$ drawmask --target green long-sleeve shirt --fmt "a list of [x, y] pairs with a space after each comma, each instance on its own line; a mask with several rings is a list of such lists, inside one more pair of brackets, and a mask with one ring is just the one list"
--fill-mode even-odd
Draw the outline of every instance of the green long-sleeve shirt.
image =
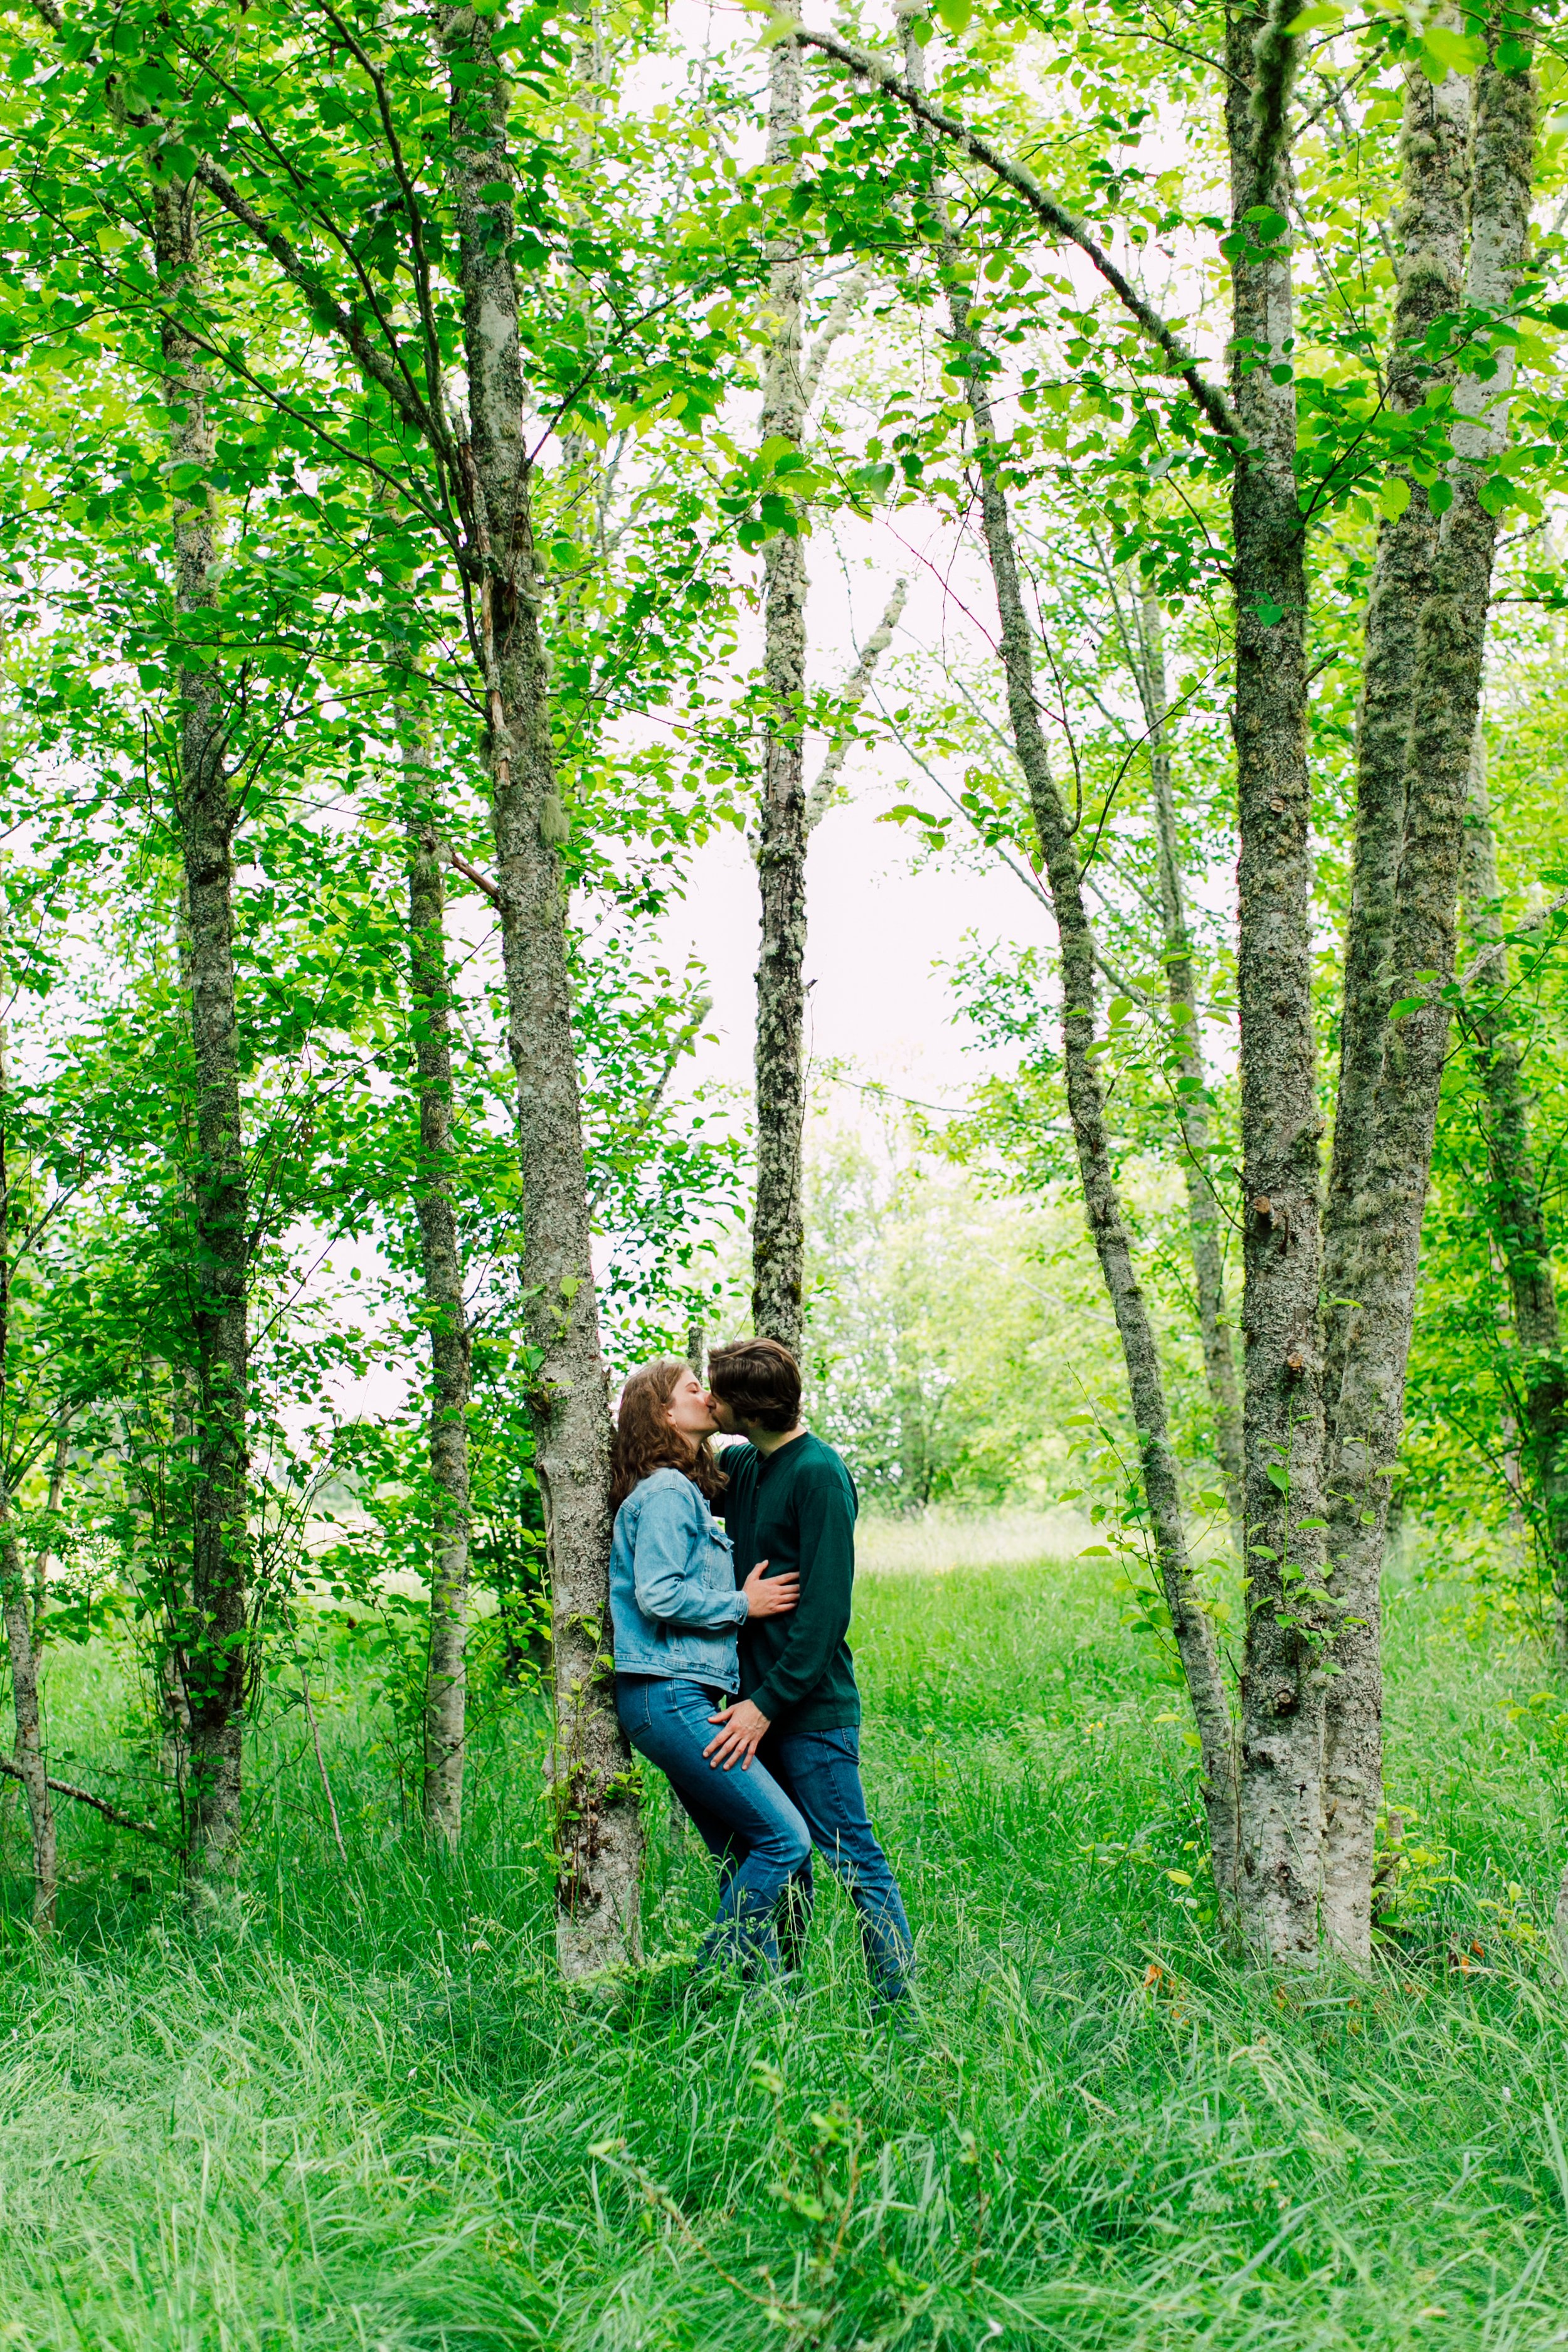
[[730, 1484], [717, 1505], [733, 1541], [736, 1580], [742, 1583], [760, 1559], [768, 1561], [768, 1578], [793, 1571], [800, 1578], [800, 1603], [790, 1614], [747, 1621], [740, 1639], [741, 1689], [773, 1723], [791, 1734], [858, 1725], [860, 1704], [847, 1633], [851, 1613], [857, 1492], [848, 1470], [835, 1450], [807, 1432], [766, 1456], [747, 1444], [727, 1449], [721, 1458]]

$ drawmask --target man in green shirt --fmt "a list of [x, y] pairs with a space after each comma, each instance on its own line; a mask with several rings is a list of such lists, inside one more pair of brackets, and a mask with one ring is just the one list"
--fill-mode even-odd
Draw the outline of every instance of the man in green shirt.
[[[750, 1619], [741, 1636], [741, 1700], [710, 1719], [721, 1727], [705, 1752], [712, 1769], [747, 1769], [756, 1754], [808, 1825], [814, 1845], [841, 1879], [859, 1912], [868, 1969], [879, 1999], [893, 2005], [907, 2000], [913, 1949], [900, 1893], [868, 1816], [858, 1766], [859, 1696], [847, 1635], [851, 1612], [857, 1493], [840, 1455], [800, 1423], [800, 1372], [793, 1356], [779, 1342], [758, 1339], [714, 1350], [710, 1361], [710, 1402], [720, 1429], [747, 1441], [721, 1456], [729, 1485], [714, 1507], [727, 1520], [739, 1581], [755, 1568], [799, 1578], [799, 1601], [790, 1617]], [[790, 1885], [779, 1941], [788, 1965], [797, 1966], [814, 1900], [809, 1857]]]

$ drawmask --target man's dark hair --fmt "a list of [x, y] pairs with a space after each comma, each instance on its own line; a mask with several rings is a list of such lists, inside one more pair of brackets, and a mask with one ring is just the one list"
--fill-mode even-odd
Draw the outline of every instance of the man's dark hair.
[[800, 1370], [791, 1352], [777, 1341], [764, 1338], [735, 1342], [711, 1350], [709, 1360], [710, 1388], [740, 1421], [774, 1433], [793, 1430], [798, 1419], [802, 1388]]

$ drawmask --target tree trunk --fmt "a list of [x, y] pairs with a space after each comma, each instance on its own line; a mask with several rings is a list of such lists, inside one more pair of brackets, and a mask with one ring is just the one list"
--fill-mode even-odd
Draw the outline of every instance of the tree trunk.
[[[1350, 917], [1346, 939], [1334, 1138], [1324, 1235], [1326, 1398], [1331, 1424], [1355, 1281], [1355, 1246], [1361, 1213], [1355, 1179], [1363, 1167], [1383, 1063], [1397, 869], [1404, 838], [1405, 783], [1417, 627], [1437, 547], [1437, 520], [1408, 469], [1395, 465], [1390, 472], [1411, 495], [1402, 515], [1382, 522], [1365, 618], [1362, 698], [1357, 739], [1357, 798]], [[1403, 127], [1403, 192], [1395, 226], [1401, 249], [1387, 375], [1387, 405], [1395, 415], [1412, 413], [1428, 388], [1453, 371], [1424, 357], [1420, 341], [1436, 320], [1457, 310], [1462, 298], [1470, 83], [1456, 74], [1436, 87], [1414, 67], [1407, 74]]]
[[[1513, 354], [1505, 349], [1488, 382], [1468, 374], [1455, 387], [1451, 493], [1415, 634], [1401, 845], [1387, 985], [1409, 1010], [1384, 1023], [1383, 1063], [1371, 1135], [1352, 1164], [1352, 1191], [1364, 1202], [1355, 1258], [1356, 1305], [1348, 1310], [1331, 1454], [1335, 1600], [1345, 1615], [1328, 1716], [1328, 1779], [1332, 1805], [1324, 1851], [1323, 1925], [1330, 1942], [1358, 1965], [1370, 1960], [1373, 1844], [1381, 1788], [1380, 1580], [1390, 1484], [1400, 1437], [1422, 1224], [1440, 1086], [1449, 1039], [1449, 1008], [1440, 992], [1453, 978], [1458, 888], [1498, 524], [1479, 494], [1504, 442]], [[1489, 58], [1477, 74], [1466, 304], [1494, 311], [1507, 307], [1523, 264], [1529, 226], [1535, 102], [1530, 74], [1504, 75]]]
[[466, 8], [439, 5], [436, 23], [453, 80], [450, 190], [457, 212], [471, 442], [458, 453], [489, 731], [488, 751], [510, 1051], [519, 1086], [518, 1123], [524, 1189], [523, 1265], [531, 1361], [530, 1401], [552, 1566], [555, 1731], [551, 1767], [557, 1851], [558, 1958], [572, 1979], [636, 1957], [642, 1836], [626, 1749], [615, 1713], [607, 1633], [610, 1430], [597, 1311], [571, 1002], [561, 847], [569, 827], [556, 790], [529, 496], [516, 282], [508, 249], [513, 228], [513, 170], [507, 142], [507, 87], [486, 20]]
[[[1053, 777], [1036, 694], [1032, 636], [1019, 585], [1010, 515], [995, 462], [995, 436], [979, 340], [969, 329], [969, 299], [952, 269], [958, 252], [943, 209], [942, 268], [948, 289], [952, 373], [963, 373], [975, 430], [985, 541], [997, 600], [1002, 658], [1013, 738], [1040, 843], [1060, 948], [1063, 1048], [1069, 1110], [1087, 1218], [1121, 1339], [1156, 1563], [1197, 1725], [1215, 1879], [1222, 1906], [1228, 1912], [1236, 1900], [1237, 1822], [1233, 1727], [1214, 1634], [1186, 1551], [1178, 1467], [1171, 1439], [1157, 1347], [1118, 1198], [1105, 1129], [1103, 1101], [1094, 1067], [1095, 958], [1070, 826]], [[924, 51], [904, 20], [906, 77], [913, 89], [924, 90]]]
[[[49, 1575], [54, 1556], [51, 1543], [45, 1541], [35, 1553], [32, 1569], [32, 1629], [35, 1652], [41, 1651], [45, 1642], [49, 1594]], [[69, 1456], [70, 1422], [68, 1414], [60, 1421], [52, 1455], [46, 1508], [52, 1521], [61, 1510]]]
[[1220, 1208], [1211, 1174], [1209, 1124], [1194, 964], [1183, 889], [1179, 840], [1166, 739], [1168, 693], [1162, 617], [1158, 597], [1152, 585], [1143, 586], [1139, 608], [1137, 678], [1147, 731], [1155, 813], [1165, 971], [1174, 1049], [1179, 1060], [1176, 1085], [1192, 1259], [1215, 1445], [1226, 1491], [1237, 1558], [1244, 1555], [1242, 1416], [1225, 1290]]
[[15, 1530], [9, 1494], [5, 1480], [0, 1475], [0, 1586], [11, 1674], [16, 1737], [14, 1754], [23, 1780], [29, 1812], [34, 1885], [32, 1917], [35, 1929], [48, 1934], [55, 1926], [58, 1886], [58, 1843], [41, 1732], [37, 1653], [29, 1612], [25, 1561]]
[[[32, 1917], [35, 1930], [47, 1937], [55, 1927], [58, 1887], [57, 1836], [41, 1732], [37, 1652], [25, 1565], [13, 1518], [9, 1475], [5, 1464], [12, 1450], [8, 1356], [11, 1286], [11, 1171], [8, 1155], [9, 1066], [8, 1024], [0, 1016], [0, 1591], [11, 1673], [16, 1736], [15, 1757], [25, 1788], [29, 1814], [34, 1884]], [[9, 913], [0, 904], [0, 939], [4, 938]]]
[[839, 780], [852, 739], [852, 722], [869, 688], [880, 656], [889, 647], [902, 614], [907, 596], [907, 581], [897, 579], [878, 626], [863, 646], [855, 667], [839, 693], [839, 720], [805, 804], [805, 831], [810, 835], [840, 795]]
[[1551, 1579], [1558, 1629], [1568, 1613], [1568, 1370], [1563, 1361], [1559, 1311], [1530, 1125], [1530, 1102], [1509, 1013], [1510, 992], [1487, 785], [1484, 738], [1479, 727], [1473, 751], [1462, 869], [1462, 889], [1470, 940], [1479, 950], [1491, 950], [1468, 992], [1465, 1016], [1485, 1108], [1489, 1181], [1486, 1216], [1507, 1278], [1520, 1363], [1515, 1381], [1522, 1454], [1520, 1480], [1531, 1496], [1532, 1529]]
[[[767, 716], [757, 866], [762, 901], [762, 950], [758, 968], [755, 1058], [757, 1170], [752, 1234], [754, 1331], [801, 1353], [805, 1248], [802, 1166], [805, 1082], [804, 961], [806, 929], [805, 869], [807, 818], [804, 768], [806, 580], [804, 535], [798, 530], [777, 532], [764, 546], [764, 676]], [[770, 253], [771, 334], [761, 422], [762, 442], [781, 439], [798, 449], [805, 433], [805, 403], [802, 379], [802, 320], [805, 275], [798, 241], [776, 238]], [[792, 40], [772, 50], [767, 163], [773, 170], [786, 169], [802, 126], [800, 50]], [[798, 16], [798, 0], [786, 0], [786, 12]]]
[[1324, 1677], [1315, 1656], [1322, 1570], [1322, 1433], [1318, 1344], [1320, 1250], [1319, 1138], [1311, 996], [1310, 796], [1306, 756], [1306, 588], [1303, 529], [1295, 483], [1296, 403], [1293, 383], [1276, 383], [1273, 370], [1288, 366], [1294, 331], [1291, 257], [1285, 221], [1284, 163], [1295, 42], [1279, 28], [1290, 10], [1238, 5], [1228, 22], [1226, 118], [1235, 235], [1252, 238], [1245, 215], [1256, 205], [1268, 206], [1282, 233], [1265, 246], [1255, 240], [1232, 258], [1234, 400], [1247, 442], [1236, 466], [1232, 497], [1236, 626], [1235, 734], [1238, 824], [1240, 1078], [1243, 1171], [1246, 1572], [1250, 1580], [1243, 1683], [1240, 1792], [1242, 1919], [1252, 1940], [1277, 1961], [1309, 1962], [1317, 1955]]
[[453, 1144], [450, 994], [444, 927], [444, 887], [429, 761], [410, 715], [400, 711], [407, 814], [411, 1015], [417, 1076], [419, 1134], [415, 1189], [432, 1381], [427, 1462], [433, 1501], [429, 1642], [425, 1696], [423, 1815], [426, 1833], [454, 1853], [460, 1839], [466, 1745], [466, 1646], [469, 1609], [468, 1415], [471, 1347], [466, 1315], [461, 1253], [451, 1194]]
[[[217, 669], [191, 666], [178, 677], [178, 813], [188, 910], [197, 1155], [192, 1187], [195, 1232], [194, 1323], [197, 1372], [190, 1605], [182, 1646], [191, 1725], [187, 1867], [195, 1885], [234, 1866], [240, 1827], [243, 1717], [247, 1669], [248, 1507], [247, 1436], [248, 1342], [247, 1314], [247, 1201], [242, 1139], [233, 928], [231, 836], [237, 813], [228, 788], [223, 685]], [[214, 516], [206, 478], [213, 462], [206, 370], [179, 313], [201, 291], [201, 244], [194, 184], [158, 183], [153, 193], [158, 273], [164, 310], [162, 341], [172, 467], [199, 468], [200, 478], [173, 495], [175, 604], [182, 619], [216, 610]]]
[[[1342, 1486], [1340, 1408], [1355, 1301], [1362, 1297], [1361, 1246], [1364, 1223], [1387, 1210], [1365, 1190], [1390, 1006], [1398, 875], [1405, 837], [1406, 768], [1418, 626], [1438, 547], [1437, 520], [1408, 468], [1391, 469], [1411, 495], [1403, 513], [1381, 525], [1365, 620], [1351, 913], [1346, 935], [1335, 1124], [1324, 1237], [1324, 1393], [1333, 1592], [1353, 1620], [1337, 1629], [1334, 1675], [1325, 1703], [1325, 1927], [1346, 1955], [1363, 1962], [1370, 1949], [1373, 1853], [1381, 1783], [1381, 1654], [1377, 1560], [1369, 1594], [1352, 1557], [1360, 1553], [1361, 1481]], [[1470, 83], [1456, 74], [1438, 86], [1412, 68], [1405, 83], [1398, 273], [1387, 374], [1389, 408], [1407, 415], [1447, 369], [1423, 356], [1426, 329], [1461, 302]], [[1355, 1598], [1344, 1567], [1351, 1556]]]

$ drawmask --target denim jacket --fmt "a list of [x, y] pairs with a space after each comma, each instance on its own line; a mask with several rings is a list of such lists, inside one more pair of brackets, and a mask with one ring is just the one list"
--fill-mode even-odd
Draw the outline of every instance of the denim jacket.
[[731, 1539], [714, 1521], [700, 1491], [680, 1471], [666, 1465], [641, 1481], [620, 1507], [615, 1524], [609, 1579], [616, 1670], [621, 1674], [697, 1680], [735, 1696], [739, 1688], [737, 1630], [748, 1614], [747, 1601], [736, 1588]]

